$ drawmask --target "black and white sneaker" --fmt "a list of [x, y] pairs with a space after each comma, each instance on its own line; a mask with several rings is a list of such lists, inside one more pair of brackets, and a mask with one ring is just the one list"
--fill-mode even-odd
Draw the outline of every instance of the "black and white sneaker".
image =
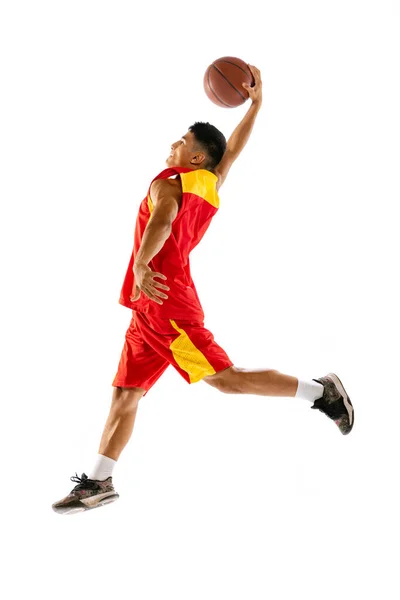
[[66, 497], [52, 505], [54, 511], [61, 514], [70, 514], [87, 510], [102, 506], [111, 502], [113, 502], [119, 498], [119, 494], [116, 493], [113, 485], [111, 476], [104, 481], [94, 480], [89, 479], [84, 472], [81, 477], [76, 475], [71, 477], [71, 481], [78, 483]]
[[347, 435], [352, 430], [354, 422], [354, 410], [351, 402], [339, 378], [334, 373], [331, 373], [318, 379], [312, 379], [323, 385], [324, 389], [323, 396], [319, 399], [315, 400], [311, 408], [319, 410], [325, 414], [334, 421], [343, 435]]

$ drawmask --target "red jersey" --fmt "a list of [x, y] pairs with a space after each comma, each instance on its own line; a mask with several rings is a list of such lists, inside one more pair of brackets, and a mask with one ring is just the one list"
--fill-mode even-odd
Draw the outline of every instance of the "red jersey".
[[166, 293], [169, 298], [160, 305], [150, 299], [141, 291], [138, 301], [133, 302], [129, 299], [133, 291], [134, 281], [133, 264], [140, 247], [144, 232], [153, 210], [153, 205], [150, 195], [150, 187], [147, 195], [140, 205], [134, 233], [134, 246], [120, 295], [119, 303], [133, 310], [157, 315], [161, 318], [174, 318], [204, 321], [204, 314], [190, 271], [189, 254], [203, 237], [219, 207], [219, 199], [216, 188], [218, 178], [210, 171], [202, 169], [196, 170], [180, 167], [172, 167], [164, 170], [152, 181], [169, 178], [174, 175], [180, 175], [182, 187], [182, 201], [180, 209], [172, 225], [172, 231], [161, 250], [148, 264], [149, 268], [166, 276], [168, 280], [155, 279], [171, 288]]

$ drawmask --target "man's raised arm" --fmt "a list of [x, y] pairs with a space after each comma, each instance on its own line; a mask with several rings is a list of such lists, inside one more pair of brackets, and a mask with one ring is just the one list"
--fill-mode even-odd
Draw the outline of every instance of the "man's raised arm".
[[252, 87], [247, 84], [242, 84], [248, 92], [252, 103], [249, 109], [243, 119], [235, 129], [227, 142], [227, 147], [222, 159], [215, 169], [216, 174], [219, 180], [219, 187], [223, 183], [233, 163], [237, 158], [246, 144], [249, 138], [253, 128], [257, 114], [261, 107], [262, 101], [262, 84], [260, 71], [252, 65], [248, 65], [253, 75], [256, 84]]

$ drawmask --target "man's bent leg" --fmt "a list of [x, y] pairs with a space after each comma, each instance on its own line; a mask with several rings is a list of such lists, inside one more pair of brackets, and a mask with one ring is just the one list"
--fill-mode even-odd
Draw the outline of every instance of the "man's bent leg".
[[298, 379], [289, 375], [285, 375], [275, 370], [249, 369], [245, 369], [232, 366], [211, 376], [207, 376], [202, 380], [225, 393], [240, 394], [247, 394], [269, 396], [295, 397], [298, 386]]
[[100, 444], [99, 450], [99, 454], [109, 457], [116, 461], [129, 440], [133, 430], [138, 404], [140, 399], [146, 391], [142, 388], [129, 388], [115, 387], [113, 391], [112, 402], [109, 415], [105, 425]]

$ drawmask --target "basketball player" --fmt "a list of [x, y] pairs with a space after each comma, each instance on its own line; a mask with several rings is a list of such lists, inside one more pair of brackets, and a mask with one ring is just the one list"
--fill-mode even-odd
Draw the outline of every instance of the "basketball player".
[[126, 335], [117, 373], [112, 384], [114, 388], [110, 411], [101, 440], [96, 464], [89, 475], [70, 477], [76, 485], [67, 497], [52, 506], [56, 512], [66, 514], [98, 507], [118, 499], [112, 481], [113, 470], [121, 453], [131, 436], [140, 399], [150, 390], [171, 363], [188, 384], [202, 380], [226, 394], [252, 394], [265, 396], [298, 397], [312, 403], [311, 408], [320, 410], [335, 422], [342, 434], [349, 434], [354, 424], [353, 406], [339, 378], [333, 373], [310, 381], [302, 381], [274, 370], [254, 370], [235, 367], [225, 352], [215, 341], [212, 333], [204, 327], [204, 314], [190, 272], [189, 253], [201, 240], [219, 207], [218, 193], [232, 165], [246, 145], [262, 103], [262, 83], [259, 69], [249, 65], [256, 83], [253, 87], [243, 84], [252, 101], [248, 111], [227, 142], [221, 132], [208, 123], [195, 123], [181, 139], [172, 144], [166, 167], [151, 183], [147, 196], [140, 205], [135, 227], [134, 246], [118, 302], [132, 310], [132, 318]]

